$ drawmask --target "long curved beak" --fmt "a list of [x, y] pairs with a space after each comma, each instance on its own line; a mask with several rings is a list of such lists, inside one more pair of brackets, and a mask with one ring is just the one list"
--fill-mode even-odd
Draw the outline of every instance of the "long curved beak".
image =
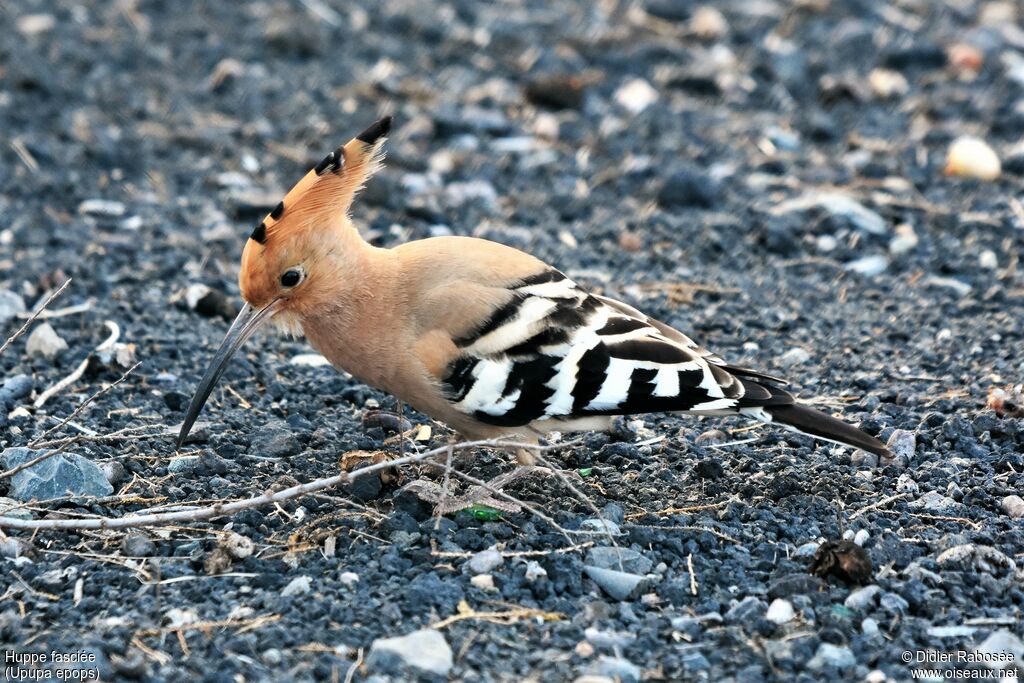
[[226, 368], [231, 358], [251, 335], [276, 311], [281, 300], [277, 299], [261, 309], [256, 309], [248, 303], [244, 305], [231, 326], [198, 386], [189, 406], [175, 446], [180, 449], [204, 405]]

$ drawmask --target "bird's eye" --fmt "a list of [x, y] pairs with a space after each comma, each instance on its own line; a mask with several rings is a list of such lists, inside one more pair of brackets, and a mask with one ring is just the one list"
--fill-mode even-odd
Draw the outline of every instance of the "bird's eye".
[[303, 280], [303, 275], [301, 271], [297, 269], [290, 269], [281, 274], [280, 281], [281, 285], [286, 288], [291, 288], [296, 286]]

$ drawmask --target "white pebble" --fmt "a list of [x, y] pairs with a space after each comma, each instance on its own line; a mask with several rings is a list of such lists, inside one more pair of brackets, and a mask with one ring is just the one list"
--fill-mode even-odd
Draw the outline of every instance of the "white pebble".
[[845, 270], [869, 277], [881, 274], [887, 270], [888, 266], [888, 260], [885, 256], [877, 255], [863, 257], [848, 262], [843, 265]]
[[989, 270], [996, 270], [998, 267], [998, 258], [994, 251], [990, 250], [984, 250], [979, 256], [979, 266], [984, 269]]
[[1001, 502], [1001, 506], [1005, 513], [1012, 518], [1020, 518], [1024, 517], [1024, 499], [1017, 495], [1013, 494], [1003, 498]]
[[281, 597], [288, 597], [308, 593], [311, 589], [312, 578], [308, 576], [299, 576], [294, 579], [285, 586], [281, 593]]
[[856, 532], [853, 538], [854, 543], [859, 546], [863, 546], [867, 541], [870, 537], [870, 533], [865, 529], [861, 529]]
[[890, 240], [889, 247], [889, 251], [894, 255], [902, 255], [914, 249], [919, 244], [919, 238], [911, 225], [907, 224], [900, 224], [895, 229], [895, 236]]
[[785, 367], [789, 367], [806, 363], [811, 357], [808, 351], [801, 348], [797, 347], [791, 349], [784, 353], [780, 359], [780, 363]]
[[782, 624], [788, 622], [794, 617], [795, 613], [794, 606], [788, 601], [780, 598], [774, 600], [770, 605], [765, 616], [767, 620], [777, 624]]
[[322, 355], [314, 353], [309, 353], [307, 354], [298, 354], [289, 359], [289, 364], [299, 366], [314, 367], [318, 367], [330, 365], [330, 362]]
[[909, 84], [906, 78], [899, 72], [887, 69], [877, 68], [869, 72], [868, 81], [869, 87], [875, 96], [881, 99], [887, 99], [891, 97], [897, 97], [906, 94], [909, 90]]
[[489, 574], [480, 574], [472, 577], [471, 582], [472, 585], [482, 590], [489, 591], [496, 591], [493, 575]]
[[50, 14], [30, 14], [19, 17], [16, 23], [18, 31], [24, 36], [29, 37], [48, 32], [54, 28], [56, 24], [56, 20], [54, 16]]
[[231, 557], [237, 560], [242, 560], [251, 556], [256, 548], [252, 540], [238, 533], [232, 532], [222, 542], [225, 550]]
[[345, 586], [350, 587], [358, 583], [360, 579], [359, 575], [353, 572], [349, 571], [345, 571], [340, 574], [339, 579]]
[[963, 136], [954, 141], [951, 145], [948, 153], [945, 174], [954, 176], [974, 178], [986, 181], [996, 180], [1001, 174], [1001, 163], [995, 151], [984, 141], [978, 138], [969, 136]]
[[615, 101], [621, 106], [633, 114], [638, 114], [659, 99], [659, 93], [644, 79], [637, 78], [629, 81], [617, 89], [614, 95]]
[[696, 9], [689, 22], [690, 30], [699, 38], [703, 40], [715, 40], [726, 34], [729, 28], [727, 21], [720, 11], [710, 6], [702, 6]]

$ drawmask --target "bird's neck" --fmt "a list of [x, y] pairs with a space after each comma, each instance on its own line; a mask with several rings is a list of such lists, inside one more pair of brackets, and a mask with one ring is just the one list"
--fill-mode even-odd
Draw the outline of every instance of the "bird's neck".
[[391, 369], [386, 349], [391, 348], [404, 306], [400, 294], [400, 277], [398, 259], [394, 251], [373, 246], [364, 240], [350, 224], [346, 230], [339, 230], [324, 252], [317, 278], [326, 285], [318, 289], [317, 297], [305, 302], [300, 314], [302, 328], [310, 344], [333, 364], [376, 386], [386, 386]]

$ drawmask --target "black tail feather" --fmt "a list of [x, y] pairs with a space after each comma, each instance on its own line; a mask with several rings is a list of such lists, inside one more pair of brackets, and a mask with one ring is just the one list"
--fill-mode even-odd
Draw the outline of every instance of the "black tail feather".
[[856, 447], [883, 457], [891, 457], [891, 452], [880, 440], [844, 422], [819, 411], [803, 406], [794, 404], [790, 405], [765, 405], [764, 410], [772, 417], [773, 422], [788, 426], [808, 435]]

